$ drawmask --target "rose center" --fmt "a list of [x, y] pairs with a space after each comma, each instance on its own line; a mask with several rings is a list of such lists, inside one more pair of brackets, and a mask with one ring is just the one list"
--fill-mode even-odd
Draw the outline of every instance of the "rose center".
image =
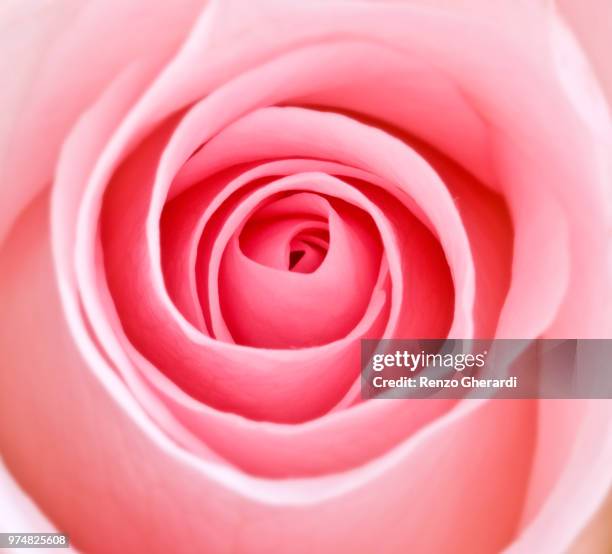
[[[321, 197], [302, 193], [297, 197], [303, 201], [307, 199], [306, 206], [297, 204], [294, 197], [288, 196], [269, 202], [253, 213], [240, 232], [239, 241], [242, 252], [253, 261], [269, 267], [299, 273], [313, 273], [320, 267], [327, 255], [330, 244], [329, 220], [326, 213], [320, 210]], [[308, 206], [309, 200], [320, 209], [314, 210], [314, 206]]]
[[288, 270], [303, 273], [310, 273], [316, 270], [324, 260], [329, 248], [329, 231], [313, 228], [297, 233], [292, 239], [290, 243], [290, 249], [288, 263]]

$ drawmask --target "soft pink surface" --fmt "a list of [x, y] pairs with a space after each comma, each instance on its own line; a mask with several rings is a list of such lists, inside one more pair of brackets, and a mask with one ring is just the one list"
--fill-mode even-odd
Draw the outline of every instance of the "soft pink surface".
[[[611, 255], [612, 207], [612, 127], [607, 103], [586, 59], [550, 3], [521, 1], [289, 2], [223, 0], [202, 7], [200, 2], [157, 3], [63, 2], [57, 11], [28, 2], [0, 9], [10, 29], [0, 41], [3, 58], [21, 69], [0, 94], [7, 116], [0, 125], [2, 187], [0, 269], [0, 421], [0, 449], [10, 472], [55, 526], [86, 552], [500, 552], [564, 551], [601, 505], [612, 482], [612, 407], [608, 401], [362, 401], [359, 395], [359, 337], [610, 337], [612, 333]], [[585, 2], [592, 10], [565, 4], [598, 71], [609, 71], [597, 3]], [[609, 88], [611, 72], [600, 79]]]

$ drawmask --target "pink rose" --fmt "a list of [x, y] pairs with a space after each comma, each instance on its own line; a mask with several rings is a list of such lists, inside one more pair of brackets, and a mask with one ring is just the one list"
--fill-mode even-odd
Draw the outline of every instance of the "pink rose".
[[552, 3], [531, 1], [218, 1], [64, 0], [51, 3], [21, 0], [0, 7], [2, 63], [0, 250], [0, 448], [7, 471], [2, 474], [1, 531], [47, 531], [50, 522], [84, 552], [236, 552], [247, 553], [518, 552], [607, 551], [605, 500], [612, 482], [612, 402], [583, 400], [361, 400], [359, 388], [360, 337], [612, 337], [612, 128], [606, 92], [612, 100], [610, 7], [605, 0], [561, 3], [583, 46]]

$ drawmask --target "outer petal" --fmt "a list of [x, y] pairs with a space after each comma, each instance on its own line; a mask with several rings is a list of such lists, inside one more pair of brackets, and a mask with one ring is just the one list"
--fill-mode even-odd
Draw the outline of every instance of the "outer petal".
[[610, 104], [612, 107], [612, 57], [609, 53], [612, 49], [612, 3], [607, 0], [556, 0], [561, 13], [566, 19], [575, 33], [586, 52], [601, 84], [606, 92]]
[[0, 458], [0, 533], [12, 532], [16, 533], [23, 532], [38, 532], [42, 533], [53, 532], [57, 532], [32, 501], [18, 485]]
[[605, 503], [574, 544], [569, 552], [572, 554], [587, 554], [595, 552], [604, 552], [609, 551], [612, 546], [612, 491], [608, 496]]
[[71, 127], [87, 106], [93, 102], [112, 79], [134, 61], [144, 58], [151, 67], [151, 76], [168, 60], [186, 34], [205, 0], [179, 0], [171, 2], [104, 0], [59, 0], [52, 2], [41, 2], [37, 0], [13, 0], [0, 5], [0, 72], [4, 76], [0, 94], [0, 186], [0, 242], [20, 212], [51, 179], [61, 145]]
[[[489, 402], [469, 401], [384, 456], [358, 469], [321, 478], [276, 480], [256, 479], [230, 468], [189, 455], [167, 439], [145, 415], [84, 333], [69, 335], [52, 277], [50, 248], [45, 236], [47, 205], [44, 197], [25, 213], [0, 254], [0, 301], [4, 307], [0, 324], [0, 348], [4, 355], [0, 386], [0, 419], [14, 424], [0, 427], [0, 442], [7, 465], [55, 524], [70, 534], [76, 547], [88, 552], [152, 552], [317, 553], [496, 552], [513, 536], [522, 505], [532, 452], [534, 402]], [[80, 342], [87, 361], [76, 351], [75, 340]]]
[[[612, 400], [540, 400], [539, 427], [540, 442], [537, 446], [530, 490], [527, 499], [527, 509], [524, 515], [526, 526], [520, 534], [518, 539], [507, 552], [514, 554], [537, 552], [564, 552], [591, 527], [597, 531], [599, 521], [594, 516], [601, 511], [612, 483]], [[605, 518], [605, 510], [600, 517]]]

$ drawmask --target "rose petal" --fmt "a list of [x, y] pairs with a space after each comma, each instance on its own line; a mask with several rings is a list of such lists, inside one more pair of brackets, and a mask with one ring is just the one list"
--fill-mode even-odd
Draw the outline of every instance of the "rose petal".
[[586, 0], [579, 2], [568, 0], [555, 0], [561, 13], [565, 17], [580, 41], [590, 60], [603, 88], [607, 93], [609, 105], [612, 106], [612, 61], [609, 54], [610, 46], [609, 40], [612, 33], [612, 5], [605, 0]]
[[19, 485], [6, 467], [1, 457], [0, 460], [0, 533], [50, 533], [57, 532], [33, 501]]
[[[219, 268], [219, 303], [232, 337], [240, 343], [263, 347], [279, 348], [323, 344], [345, 337], [361, 319], [369, 304], [380, 270], [381, 259], [380, 244], [372, 221], [360, 221], [354, 210], [349, 211], [349, 205], [331, 204], [321, 196], [303, 193], [280, 200], [276, 204], [290, 200], [303, 204], [306, 197], [316, 204], [320, 215], [327, 213], [329, 224], [330, 246], [324, 261], [314, 272], [305, 274], [267, 267], [250, 259], [241, 251], [236, 234], [226, 246]], [[309, 190], [314, 182], [324, 182], [331, 193], [338, 185], [328, 175], [311, 173], [294, 175], [277, 182], [295, 190]], [[240, 207], [233, 212], [224, 227], [232, 226], [232, 221], [240, 223], [240, 218], [269, 192], [274, 183], [257, 191], [241, 203]]]
[[612, 530], [610, 523], [612, 520], [612, 496], [610, 493], [607, 499], [603, 505], [582, 532], [569, 551], [572, 554], [586, 554], [599, 551], [604, 552], [612, 543]]
[[538, 445], [534, 471], [521, 533], [517, 541], [508, 549], [509, 553], [541, 551], [546, 548], [559, 552], [568, 550], [604, 502], [612, 484], [612, 401], [607, 400], [540, 400], [539, 434], [543, 438]]
[[[72, 335], [67, 330], [52, 276], [52, 255], [44, 239], [46, 206], [43, 200], [31, 209], [0, 255], [0, 297], [3, 307], [0, 347], [5, 356], [4, 371], [0, 373], [0, 418], [19, 422], [19, 433], [14, 426], [0, 428], [0, 441], [8, 467], [57, 526], [69, 533], [75, 546], [83, 551], [184, 551], [299, 552], [375, 551], [379, 552], [496, 551], [512, 539], [531, 463], [533, 402], [469, 402], [395, 450], [360, 469], [322, 478], [294, 480], [259, 480], [188, 454], [166, 439], [141, 410], [83, 330]], [[32, 346], [33, 322], [42, 328]], [[75, 340], [83, 353], [75, 351]]]
[[[252, 407], [248, 409], [261, 410], [265, 408], [267, 410], [273, 409], [273, 404], [270, 402], [266, 403], [265, 405], [258, 401], [256, 402], [252, 399], [257, 397], [256, 394], [254, 398], [249, 397], [243, 399], [252, 403]], [[280, 388], [276, 388], [272, 389], [270, 388], [267, 390], [277, 390], [282, 398], [279, 397], [279, 401], [281, 401], [282, 409], [287, 410], [287, 395]], [[319, 404], [315, 404], [312, 399], [308, 399], [304, 397], [303, 400], [304, 402], [303, 407], [306, 408], [306, 407], [310, 410], [319, 410]], [[457, 228], [457, 233], [453, 233], [452, 241], [456, 241], [461, 235], [461, 229], [459, 225]], [[469, 319], [469, 311], [465, 311], [465, 304], [461, 303], [459, 308], [460, 312], [458, 313], [464, 313]], [[304, 373], [298, 371], [299, 375], [303, 377], [306, 376], [311, 379], [315, 379], [317, 375]], [[228, 360], [227, 356], [224, 356], [223, 361], [225, 371], [227, 375], [228, 370], [227, 366]], [[83, 292], [85, 293], [85, 297], [89, 299], [88, 286], [83, 282], [84, 287]], [[136, 329], [140, 332], [146, 331], [149, 327], [138, 326]], [[98, 323], [95, 328], [97, 332], [101, 332], [103, 327]], [[212, 360], [209, 355], [209, 362], [212, 368], [216, 366], [213, 358]], [[337, 367], [339, 372], [342, 367], [339, 362], [335, 364], [332, 364], [332, 367]], [[137, 213], [135, 208], [125, 215], [133, 215]], [[223, 402], [227, 402], [227, 395], [223, 394], [217, 398], [224, 398]], [[207, 395], [214, 391], [209, 388], [204, 388], [203, 391], [207, 391]], [[300, 406], [298, 403], [294, 403], [291, 407], [292, 409], [296, 409]], [[131, 198], [130, 203], [131, 201], [133, 208], [137, 199], [135, 198]], [[85, 213], [83, 215], [83, 221], [89, 221]], [[137, 261], [139, 259], [133, 251], [132, 255], [135, 257], [133, 259]], [[318, 401], [321, 402], [325, 401], [325, 399], [319, 396]], [[154, 295], [147, 295], [146, 298], [154, 299]], [[271, 383], [266, 383], [266, 387], [271, 387]], [[150, 318], [148, 318], [150, 323], [154, 321]], [[93, 316], [96, 320], [100, 316]], [[134, 272], [136, 276], [140, 272]], [[439, 206], [434, 209], [439, 210]], [[143, 290], [140, 286], [138, 290]], [[351, 374], [343, 373], [347, 376]], [[138, 180], [143, 183], [142, 179]], [[79, 266], [84, 268], [85, 270], [85, 266]], [[348, 363], [346, 359], [344, 363]], [[227, 381], [229, 384], [232, 381]], [[334, 392], [330, 390], [329, 393]], [[83, 237], [88, 235], [84, 234]], [[466, 297], [466, 303], [467, 301], [467, 295]], [[113, 349], [110, 350], [112, 353]], [[469, 280], [465, 282], [469, 282]]]
[[[340, 115], [288, 107], [262, 109], [247, 115], [226, 128], [197, 152], [191, 160], [187, 175], [180, 176], [178, 187], [183, 189], [185, 180], [198, 180], [225, 167], [270, 158], [303, 157], [329, 160], [376, 175], [389, 187], [388, 192], [395, 195], [427, 224], [440, 239], [454, 278], [456, 291], [455, 318], [451, 334], [468, 338], [472, 332], [472, 308], [474, 288], [471, 252], [459, 214], [444, 185], [436, 174], [417, 153], [395, 138], [369, 126]], [[181, 135], [202, 127], [202, 121], [210, 117], [215, 105], [204, 102], [184, 118], [177, 132], [177, 139], [169, 144], [165, 154], [170, 159]], [[391, 212], [390, 206], [385, 206], [386, 212]], [[249, 145], [237, 148], [231, 145]], [[323, 133], [326, 141], [319, 140]]]
[[[143, 63], [148, 67], [146, 83], [174, 53], [206, 0], [180, 0], [170, 5], [158, 2], [138, 1], [128, 3], [104, 0], [84, 3], [77, 0], [58, 0], [48, 4], [33, 0], [3, 3], [0, 12], [2, 23], [0, 54], [2, 75], [11, 75], [0, 88], [0, 104], [3, 108], [3, 117], [0, 126], [0, 178], [3, 200], [0, 210], [0, 242], [19, 213], [49, 182], [63, 141], [72, 126], [105, 86], [134, 62]], [[164, 33], [159, 33], [160, 25], [164, 26]]]
[[[141, 233], [137, 234], [138, 225], [144, 230], [143, 206], [148, 198], [146, 192], [135, 187], [149, 186], [150, 178], [143, 171], [151, 172], [150, 157], [145, 155], [140, 158], [137, 164], [128, 164], [106, 196], [109, 214], [115, 214], [112, 219], [108, 217], [103, 236], [106, 251], [110, 253], [106, 260], [106, 268], [113, 297], [130, 337], [161, 369], [171, 373], [174, 379], [191, 392], [207, 399], [210, 403], [263, 416], [280, 410], [284, 418], [302, 418], [298, 410], [315, 413], [325, 408], [356, 377], [359, 365], [357, 361], [358, 348], [347, 352], [348, 340], [324, 346], [319, 350], [300, 352], [251, 349], [249, 355], [250, 372], [244, 372], [244, 350], [196, 334], [183, 338], [178, 327], [165, 312], [156, 298], [157, 294], [151, 287], [148, 271], [144, 271], [142, 265], [142, 251], [145, 246]], [[101, 330], [107, 307], [101, 307], [101, 311], [94, 319], [100, 318], [95, 327], [97, 331]], [[321, 372], [325, 373], [328, 386], [323, 391], [314, 386], [321, 377]], [[275, 371], [274, 363], [285, 363], [292, 360], [283, 372]], [[120, 355], [120, 348], [109, 348], [111, 356]], [[132, 300], [136, 293], [142, 301], [135, 305]], [[329, 366], [316, 362], [324, 356]], [[96, 296], [103, 285], [96, 282]], [[311, 371], [302, 371], [303, 366], [311, 367]], [[127, 228], [131, 231], [127, 235], [122, 231]]]

